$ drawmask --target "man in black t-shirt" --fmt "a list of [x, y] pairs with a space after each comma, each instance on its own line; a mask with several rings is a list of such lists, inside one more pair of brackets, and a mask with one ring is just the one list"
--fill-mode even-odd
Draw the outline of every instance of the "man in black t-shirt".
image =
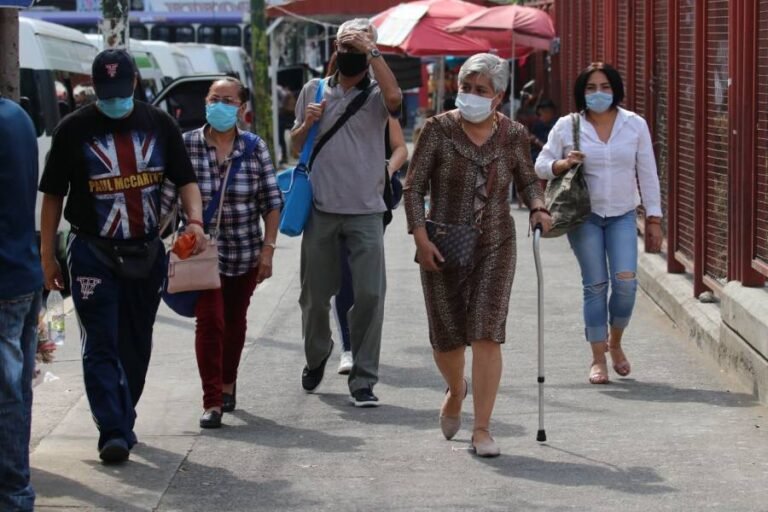
[[136, 439], [133, 429], [136, 417], [135, 408], [142, 392], [151, 352], [153, 327], [165, 271], [164, 249], [158, 236], [161, 184], [166, 177], [178, 187], [188, 222], [188, 229], [196, 236], [196, 253], [205, 247], [200, 191], [179, 130], [170, 116], [152, 106], [132, 100], [137, 77], [130, 55], [126, 51], [109, 49], [96, 56], [92, 68], [93, 82], [98, 101], [79, 109], [63, 119], [53, 134], [52, 146], [39, 187], [44, 194], [41, 223], [41, 255], [46, 287], [54, 290], [63, 286], [61, 270], [55, 258], [55, 238], [65, 196], [69, 195], [63, 215], [72, 227], [68, 242], [67, 252], [73, 302], [81, 325], [84, 382], [92, 413], [100, 433], [98, 448], [104, 463], [125, 462]]

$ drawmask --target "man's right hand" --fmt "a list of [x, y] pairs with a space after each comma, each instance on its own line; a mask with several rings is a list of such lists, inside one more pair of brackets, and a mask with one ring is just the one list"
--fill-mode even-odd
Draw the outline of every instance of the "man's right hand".
[[55, 258], [46, 258], [41, 261], [44, 275], [44, 280], [45, 288], [49, 290], [62, 290], [64, 287], [64, 280], [60, 265]]
[[322, 100], [322, 103], [309, 103], [306, 109], [304, 123], [307, 128], [309, 128], [317, 121], [322, 117], [326, 104], [326, 100]]

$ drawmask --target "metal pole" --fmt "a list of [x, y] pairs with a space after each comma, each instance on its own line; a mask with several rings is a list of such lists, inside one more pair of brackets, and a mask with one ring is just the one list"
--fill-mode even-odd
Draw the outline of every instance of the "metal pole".
[[0, 52], [0, 95], [19, 103], [20, 95], [19, 48], [19, 35], [18, 8], [0, 8], [0, 48], [3, 48]]
[[517, 110], [515, 107], [515, 73], [516, 69], [515, 46], [515, 39], [513, 33], [512, 38], [511, 50], [510, 73], [510, 118], [514, 121], [516, 118]]
[[543, 317], [544, 305], [544, 286], [543, 275], [540, 252], [540, 242], [542, 231], [542, 226], [538, 223], [534, 229], [533, 245], [535, 266], [537, 275], [538, 303], [538, 376], [537, 380], [538, 384], [538, 422], [537, 441], [542, 442], [546, 441], [546, 434], [544, 426], [544, 387], [545, 377], [544, 372], [543, 331], [544, 321]]
[[[269, 71], [271, 86], [272, 136], [273, 152], [277, 157], [279, 145], [279, 109], [277, 94], [277, 79], [279, 63], [279, 51], [275, 36], [275, 29], [283, 22], [283, 16], [274, 20], [269, 26], [266, 31], [269, 39]], [[282, 159], [288, 160], [288, 155], [281, 155]], [[278, 157], [277, 161], [281, 160]]]

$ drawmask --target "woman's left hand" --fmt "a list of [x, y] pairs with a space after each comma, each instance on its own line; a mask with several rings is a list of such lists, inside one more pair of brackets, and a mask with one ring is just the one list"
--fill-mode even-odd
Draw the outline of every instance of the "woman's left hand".
[[258, 268], [257, 273], [257, 284], [260, 284], [264, 281], [272, 276], [272, 249], [269, 247], [265, 247], [262, 251], [259, 260]]
[[661, 224], [656, 222], [651, 223], [646, 221], [646, 240], [645, 251], [648, 253], [659, 253], [661, 249], [663, 237], [662, 233]]
[[546, 233], [551, 229], [552, 225], [552, 219], [549, 213], [545, 211], [534, 212], [530, 217], [530, 226], [533, 231], [536, 227], [536, 226], [540, 224], [542, 228], [542, 234]]

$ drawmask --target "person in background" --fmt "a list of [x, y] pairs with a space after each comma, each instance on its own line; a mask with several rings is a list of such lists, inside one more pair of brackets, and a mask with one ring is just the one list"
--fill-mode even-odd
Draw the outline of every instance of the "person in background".
[[[530, 226], [540, 225], [546, 233], [552, 221], [543, 204], [543, 195], [533, 171], [526, 128], [496, 111], [509, 79], [508, 63], [493, 54], [482, 53], [470, 57], [461, 67], [458, 77], [457, 109], [434, 117], [427, 121], [409, 166], [403, 193], [409, 232], [414, 235], [429, 325], [429, 336], [435, 362], [447, 385], [439, 418], [441, 430], [446, 439], [452, 439], [460, 430], [462, 403], [470, 387], [465, 377], [465, 348], [472, 346], [472, 388], [474, 407], [474, 423], [470, 445], [475, 454], [482, 457], [498, 456], [500, 451], [490, 432], [490, 422], [502, 372], [501, 344], [505, 342], [509, 301], [516, 263], [516, 235], [508, 201], [509, 187], [514, 179], [530, 211]], [[427, 233], [424, 199], [430, 193], [429, 220], [448, 225], [476, 225], [478, 237], [469, 265], [456, 268], [443, 268], [444, 258]]]
[[555, 103], [548, 99], [543, 99], [536, 107], [536, 118], [531, 125], [530, 129], [531, 137], [531, 152], [532, 160], [535, 162], [539, 154], [546, 143], [550, 132], [557, 121]]
[[583, 312], [586, 340], [590, 343], [592, 358], [588, 381], [593, 384], [609, 383], [606, 352], [610, 353], [614, 371], [621, 376], [629, 375], [631, 368], [621, 344], [624, 332], [629, 323], [634, 307], [637, 288], [637, 240], [636, 209], [642, 200], [646, 213], [645, 222], [649, 241], [646, 252], [659, 252], [662, 243], [660, 186], [650, 133], [646, 121], [640, 116], [619, 106], [625, 97], [624, 86], [618, 71], [608, 64], [593, 63], [577, 77], [574, 87], [574, 98], [581, 117], [579, 141], [580, 151], [574, 149], [572, 115], [561, 117], [554, 126], [546, 143], [536, 161], [536, 171], [540, 178], [550, 180], [581, 163], [588, 186], [592, 212], [585, 222], [568, 232], [567, 237], [581, 269], [583, 292]]
[[68, 195], [64, 216], [71, 225], [67, 251], [72, 297], [81, 329], [84, 388], [100, 435], [97, 446], [103, 463], [123, 463], [138, 440], [134, 430], [137, 405], [142, 394], [151, 354], [153, 327], [160, 300], [160, 291], [167, 268], [163, 245], [158, 234], [161, 186], [166, 177], [178, 187], [188, 222], [187, 229], [195, 238], [195, 253], [202, 251], [207, 243], [203, 230], [200, 192], [178, 126], [166, 112], [132, 98], [139, 78], [130, 55], [124, 50], [108, 49], [96, 55], [92, 67], [93, 84], [98, 101], [79, 109], [60, 122], [53, 135], [52, 146], [38, 190], [44, 193], [41, 217], [41, 256], [46, 288], [53, 290], [63, 288], [62, 271], [55, 257], [56, 235], [65, 199]]
[[[267, 144], [258, 136], [237, 128], [237, 121], [245, 115], [249, 94], [247, 88], [236, 78], [227, 77], [213, 82], [206, 97], [206, 125], [184, 134], [184, 141], [196, 173], [205, 210], [221, 187], [228, 168], [239, 167], [225, 191], [218, 241], [221, 288], [201, 292], [196, 308], [195, 348], [199, 373], [202, 382], [204, 411], [199, 421], [200, 428], [219, 428], [222, 424], [222, 412], [232, 412], [236, 407], [236, 383], [239, 364], [245, 341], [247, 322], [246, 315], [255, 287], [272, 276], [272, 265], [282, 200]], [[216, 218], [214, 213], [212, 222], [204, 228], [210, 233]], [[260, 225], [260, 218], [264, 223], [264, 234]]]
[[[342, 347], [338, 369], [339, 374], [346, 375], [350, 373], [354, 360], [351, 348], [348, 313], [354, 304], [354, 297], [351, 268], [349, 260], [350, 254], [345, 241], [340, 242], [341, 272], [341, 281], [340, 288], [333, 301], [333, 309], [341, 339]], [[402, 128], [397, 118], [391, 116], [388, 121], [388, 126], [385, 139], [386, 171], [392, 183], [393, 191], [399, 190], [402, 194], [402, 188], [397, 174], [407, 161], [408, 152]], [[397, 203], [400, 197], [395, 197]]]
[[291, 129], [295, 120], [295, 109], [296, 99], [294, 93], [288, 88], [278, 84], [278, 100], [279, 104], [278, 117], [278, 136], [281, 153], [279, 164], [285, 164], [288, 162], [289, 152], [287, 147], [285, 134], [286, 130]]
[[[355, 362], [347, 380], [352, 401], [356, 407], [374, 407], [380, 404], [372, 388], [377, 383], [386, 287], [386, 276], [383, 241], [383, 217], [387, 209], [383, 196], [386, 178], [382, 164], [385, 160], [384, 136], [389, 117], [399, 112], [402, 96], [395, 77], [376, 46], [377, 31], [369, 20], [360, 18], [346, 21], [339, 27], [336, 42], [338, 73], [326, 81], [322, 102], [312, 102], [319, 83], [318, 78], [305, 84], [297, 101], [295, 126], [292, 132], [293, 150], [299, 152], [313, 123], [320, 122], [320, 135], [331, 128], [353, 98], [365, 91], [368, 95], [363, 105], [339, 130], [317, 154], [312, 167], [314, 206], [303, 232], [301, 254], [301, 305], [306, 364], [302, 372], [302, 388], [309, 393], [314, 392], [322, 381], [326, 364], [333, 351], [329, 314], [331, 298], [338, 292], [340, 280], [340, 240], [344, 239], [351, 254], [350, 258], [355, 304], [349, 315], [351, 344]], [[377, 80], [369, 75], [370, 67]]]
[[[343, 238], [340, 243], [341, 273], [341, 281], [338, 293], [333, 297], [332, 308], [342, 345], [339, 364], [337, 372], [342, 375], [348, 375], [353, 367], [353, 355], [351, 349], [350, 332], [348, 314], [354, 303], [354, 293], [352, 283], [352, 274], [349, 260], [350, 256], [346, 243]], [[397, 174], [407, 161], [408, 152], [402, 128], [397, 117], [390, 115], [385, 133], [385, 160], [386, 173], [391, 183], [393, 191], [397, 193], [395, 204], [399, 201], [402, 191], [402, 186]], [[337, 53], [334, 53], [328, 63], [328, 77], [332, 76], [338, 72], [337, 63]], [[384, 223], [385, 229], [391, 219], [391, 215], [385, 214]]]
[[0, 319], [0, 510], [30, 512], [34, 509], [35, 494], [30, 482], [29, 451], [33, 394], [32, 385], [37, 347], [37, 327], [42, 298], [43, 279], [38, 250], [35, 227], [35, 205], [37, 197], [38, 162], [37, 138], [32, 120], [17, 103], [0, 96], [0, 202]]

